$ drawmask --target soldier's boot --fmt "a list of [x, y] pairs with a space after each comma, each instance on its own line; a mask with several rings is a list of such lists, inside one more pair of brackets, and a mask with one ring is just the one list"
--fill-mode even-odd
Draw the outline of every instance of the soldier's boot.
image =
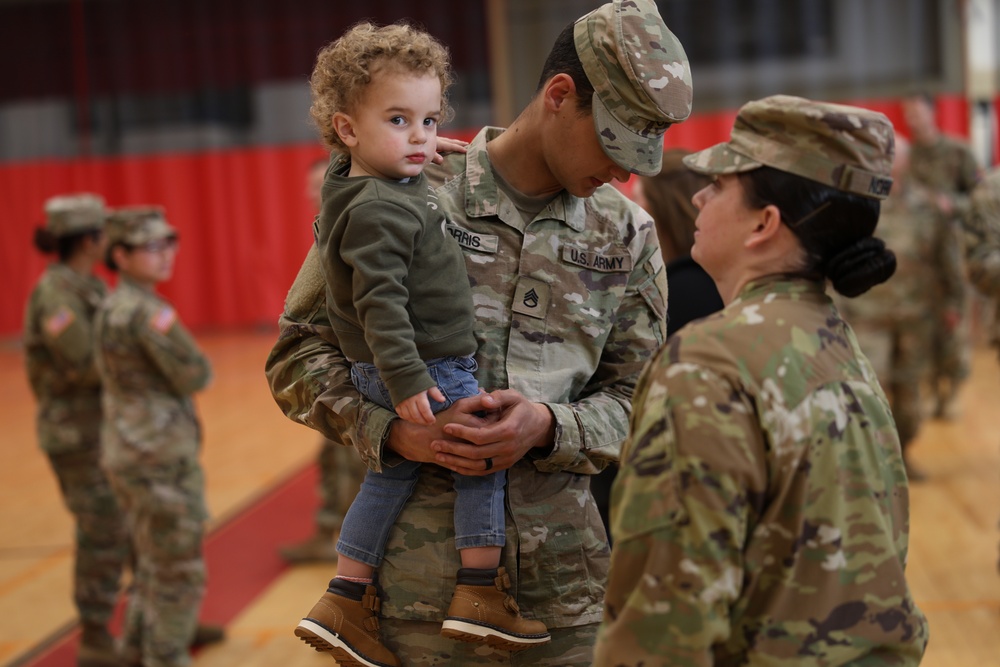
[[78, 667], [124, 667], [124, 663], [119, 656], [113, 640], [105, 625], [85, 623], [81, 627], [81, 637], [77, 660]]
[[308, 616], [301, 620], [293, 633], [319, 652], [329, 653], [340, 665], [354, 667], [400, 667], [401, 663], [394, 653], [383, 644], [379, 632], [379, 620], [380, 600], [374, 585], [334, 579], [325, 593], [313, 607]]
[[510, 579], [504, 567], [494, 569], [478, 569], [464, 568], [459, 570], [456, 588], [442, 627], [441, 636], [466, 642], [485, 643], [494, 647], [514, 651], [527, 649], [550, 641], [550, 636], [543, 622], [522, 618], [517, 602], [509, 595]]
[[222, 626], [211, 624], [198, 624], [190, 645], [191, 648], [197, 648], [220, 642], [225, 639], [225, 631]]
[[289, 564], [297, 564], [315, 562], [337, 562], [337, 556], [334, 538], [335, 531], [331, 529], [319, 529], [316, 534], [299, 543], [285, 546], [279, 549], [279, 554]]

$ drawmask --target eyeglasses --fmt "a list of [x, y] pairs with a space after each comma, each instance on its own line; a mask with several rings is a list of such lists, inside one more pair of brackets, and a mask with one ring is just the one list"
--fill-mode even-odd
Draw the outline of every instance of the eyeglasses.
[[137, 250], [153, 254], [174, 249], [178, 246], [178, 241], [177, 237], [167, 237], [150, 241], [144, 244], [132, 246], [132, 250]]

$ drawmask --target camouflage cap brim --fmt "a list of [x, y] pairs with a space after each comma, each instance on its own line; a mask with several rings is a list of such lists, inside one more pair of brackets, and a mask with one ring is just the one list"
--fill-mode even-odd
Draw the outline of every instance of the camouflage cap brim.
[[178, 235], [175, 228], [161, 218], [154, 218], [146, 220], [140, 225], [133, 229], [129, 230], [125, 237], [124, 242], [130, 245], [143, 245], [150, 242], [166, 238], [174, 238]]
[[595, 94], [593, 98], [592, 110], [595, 127], [602, 149], [617, 165], [630, 172], [643, 176], [656, 176], [662, 167], [663, 142], [663, 134], [647, 136], [637, 134], [615, 118], [602, 101], [600, 96]]
[[105, 230], [109, 245], [124, 244], [131, 246], [138, 246], [162, 239], [178, 237], [177, 230], [167, 222], [163, 215], [162, 210], [156, 207], [137, 206], [115, 210], [108, 219]]
[[708, 175], [729, 174], [745, 172], [761, 167], [763, 164], [733, 150], [729, 143], [722, 143], [684, 157], [683, 162], [691, 170], [701, 174]]
[[102, 196], [89, 193], [81, 193], [70, 195], [61, 195], [50, 198], [45, 202], [46, 228], [51, 234], [57, 238], [99, 230], [103, 228], [108, 213]]
[[765, 166], [799, 176], [848, 193], [879, 200], [887, 198], [892, 182], [891, 171], [894, 149], [894, 132], [891, 122], [883, 114], [858, 107], [816, 101], [785, 95], [776, 95], [746, 103], [740, 109], [734, 122], [729, 141], [688, 157], [684, 162], [694, 170], [706, 174], [738, 173]]
[[656, 176], [662, 165], [663, 135], [670, 125], [684, 120], [691, 114], [692, 94], [690, 66], [681, 43], [664, 23], [655, 3], [650, 0], [613, 0], [577, 20], [574, 26], [574, 42], [581, 64], [594, 91], [592, 106], [596, 133], [603, 150], [617, 165], [630, 172], [645, 176]]

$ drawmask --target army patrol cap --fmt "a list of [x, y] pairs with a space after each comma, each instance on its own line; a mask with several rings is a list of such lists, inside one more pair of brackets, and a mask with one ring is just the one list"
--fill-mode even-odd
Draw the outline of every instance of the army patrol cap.
[[663, 149], [663, 134], [671, 124], [681, 122], [689, 116], [692, 108], [692, 86], [690, 66], [682, 45], [664, 23], [654, 2], [647, 0], [615, 0], [576, 20], [574, 27], [575, 47], [589, 81], [594, 88], [593, 113], [596, 130], [604, 152], [617, 164], [630, 172], [646, 176], [656, 175], [660, 171]]
[[119, 209], [112, 212], [108, 219], [106, 230], [109, 246], [120, 244], [136, 247], [158, 240], [166, 238], [177, 238], [177, 230], [167, 223], [162, 208], [147, 206], [138, 206]]
[[46, 218], [45, 229], [56, 238], [91, 231], [103, 229], [108, 212], [104, 199], [98, 195], [90, 193], [78, 193], [51, 197], [44, 203], [44, 211]]
[[686, 157], [683, 162], [694, 171], [705, 174], [728, 174], [744, 172], [767, 166], [812, 180], [845, 192], [881, 200], [887, 197], [892, 183], [891, 170], [894, 154], [894, 129], [886, 115], [857, 107], [814, 101], [792, 96], [777, 95], [748, 103], [740, 108], [728, 142], [719, 144]]

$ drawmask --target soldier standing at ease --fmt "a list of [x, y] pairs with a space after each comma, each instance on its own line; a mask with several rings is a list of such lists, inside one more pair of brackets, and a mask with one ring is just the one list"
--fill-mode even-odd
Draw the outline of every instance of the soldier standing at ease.
[[[937, 126], [933, 99], [926, 93], [916, 93], [903, 100], [903, 115], [911, 134], [910, 172], [912, 180], [930, 190], [938, 210], [948, 221], [954, 235], [962, 239], [961, 220], [968, 213], [970, 195], [981, 175], [976, 159], [967, 145], [941, 133]], [[951, 299], [938, 301], [933, 311], [934, 334], [932, 338], [930, 380], [935, 416], [941, 418], [950, 416], [958, 389], [970, 373], [968, 317], [968, 294], [965, 290]]]
[[79, 614], [82, 634], [78, 660], [79, 667], [102, 667], [119, 665], [108, 626], [118, 597], [120, 577], [128, 557], [128, 541], [123, 518], [99, 461], [101, 412], [100, 383], [93, 359], [93, 317], [107, 290], [103, 281], [92, 273], [95, 265], [102, 258], [105, 247], [103, 229], [107, 212], [102, 198], [91, 193], [53, 197], [45, 203], [46, 225], [36, 231], [35, 244], [44, 253], [56, 253], [59, 260], [47, 267], [28, 300], [24, 324], [25, 356], [30, 385], [38, 401], [37, 425], [39, 442], [56, 475], [66, 504], [75, 520], [74, 600]]
[[995, 167], [977, 186], [973, 192], [969, 215], [965, 223], [967, 255], [970, 279], [977, 289], [994, 303], [994, 319], [990, 336], [990, 342], [1000, 353], [1000, 167]]
[[935, 328], [928, 316], [940, 302], [959, 303], [964, 299], [966, 285], [961, 245], [950, 221], [942, 215], [933, 199], [933, 193], [909, 177], [909, 142], [897, 136], [895, 157], [892, 170], [893, 184], [890, 196], [882, 205], [877, 234], [897, 256], [897, 270], [891, 281], [875, 287], [859, 298], [838, 300], [838, 306], [855, 331], [863, 351], [870, 360], [883, 387], [887, 391], [904, 455], [908, 478], [911, 482], [923, 479], [925, 474], [911, 463], [908, 447], [917, 435], [923, 419], [920, 385], [926, 376]]
[[852, 331], [824, 290], [827, 278], [841, 295], [853, 297], [891, 277], [896, 259], [873, 234], [890, 181], [894, 130], [885, 115], [853, 107], [777, 95], [742, 106], [728, 141], [685, 158], [688, 167], [717, 179], [693, 198], [699, 210], [692, 256], [712, 276], [727, 307], [676, 332], [647, 366], [635, 391], [631, 429], [612, 496], [613, 552], [603, 621], [595, 650], [595, 666], [785, 664], [804, 666], [918, 665], [928, 640], [927, 622], [909, 592], [904, 572], [908, 541], [908, 490], [899, 443], [886, 399]]
[[177, 247], [177, 235], [158, 208], [131, 208], [113, 212], [107, 223], [107, 265], [120, 274], [118, 288], [104, 301], [95, 321], [96, 356], [103, 387], [102, 461], [125, 516], [135, 552], [134, 585], [128, 602], [121, 651], [125, 663], [154, 667], [182, 667], [191, 663], [188, 648], [194, 636], [205, 583], [205, 569], [202, 554], [203, 525], [206, 518], [203, 474], [199, 461], [200, 427], [190, 395], [206, 386], [210, 378], [210, 365], [169, 304], [155, 294], [156, 284], [171, 278]]

